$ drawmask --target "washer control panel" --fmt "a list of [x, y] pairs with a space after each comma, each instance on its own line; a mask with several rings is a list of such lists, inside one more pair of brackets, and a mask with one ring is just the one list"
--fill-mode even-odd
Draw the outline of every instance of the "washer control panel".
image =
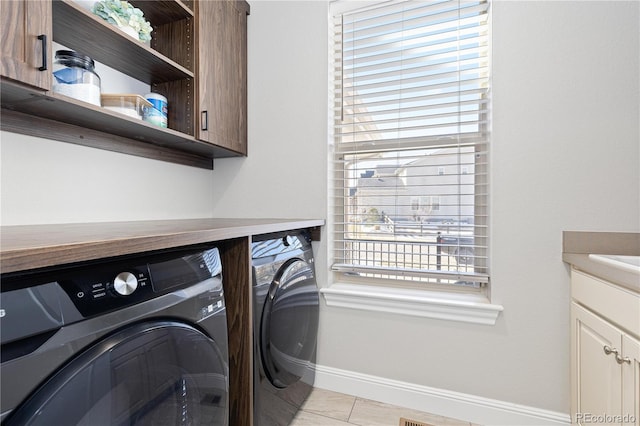
[[96, 268], [89, 274], [77, 275], [57, 281], [62, 286], [83, 316], [90, 316], [132, 304], [141, 302], [154, 296], [149, 270], [147, 265], [140, 266], [130, 266], [123, 269], [107, 268]]
[[[2, 275], [2, 293], [0, 315], [3, 319], [3, 327], [10, 323], [15, 324], [16, 334], [22, 336], [26, 326], [33, 326], [41, 332], [90, 317], [121, 309], [177, 291], [175, 300], [185, 297], [184, 289], [201, 283], [214, 304], [208, 301], [202, 315], [208, 315], [222, 307], [216, 304], [223, 294], [221, 257], [218, 248], [210, 244], [199, 245], [147, 253], [143, 253], [115, 258], [94, 260], [72, 265], [65, 265], [41, 270]], [[2, 342], [16, 338], [3, 328]], [[24, 312], [25, 316], [20, 316], [15, 312]]]
[[[218, 249], [214, 247], [203, 249], [188, 249], [163, 253], [141, 258], [131, 258], [127, 260], [104, 262], [69, 270], [58, 275], [56, 281], [68, 295], [82, 316], [87, 317], [118, 309], [154, 298], [159, 296], [209, 279], [221, 275], [222, 267]], [[222, 291], [221, 279], [218, 284], [211, 282], [211, 292]]]

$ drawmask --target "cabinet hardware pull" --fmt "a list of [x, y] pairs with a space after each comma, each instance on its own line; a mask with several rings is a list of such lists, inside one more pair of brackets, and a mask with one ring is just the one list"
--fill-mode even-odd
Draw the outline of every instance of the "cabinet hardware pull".
[[618, 354], [618, 350], [607, 345], [606, 344], [603, 348], [605, 354], [608, 355], [615, 354], [616, 356], [620, 356]]
[[204, 110], [206, 111], [202, 111], [201, 116], [201, 130], [205, 131], [208, 130], [208, 111]]
[[46, 71], [47, 69], [47, 38], [46, 34], [42, 34], [37, 36], [37, 39], [41, 41], [42, 53], [42, 64], [43, 65], [38, 68], [39, 71]]
[[621, 364], [626, 363], [631, 364], [631, 359], [628, 357], [623, 357], [616, 353], [615, 357], [618, 364]]

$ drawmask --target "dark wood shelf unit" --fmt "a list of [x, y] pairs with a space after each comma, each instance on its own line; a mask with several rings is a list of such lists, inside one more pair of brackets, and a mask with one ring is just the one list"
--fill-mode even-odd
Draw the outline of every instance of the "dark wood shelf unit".
[[[2, 128], [20, 133], [49, 138], [140, 156], [153, 158], [213, 170], [213, 158], [221, 158], [239, 156], [240, 154], [197, 139], [192, 136], [167, 128], [162, 128], [140, 120], [55, 93], [47, 93], [3, 80], [0, 90], [2, 103]], [[162, 153], [163, 148], [183, 152], [188, 155], [176, 157], [172, 152]], [[148, 144], [150, 149], [139, 150], [139, 143]], [[137, 144], [128, 144], [119, 138], [126, 138]], [[11, 110], [22, 114], [12, 114]], [[64, 137], [66, 131], [69, 137]]]
[[[225, 2], [182, 0], [133, 0], [131, 4], [140, 8], [153, 27], [151, 44], [140, 42], [71, 0], [12, 1], [2, 21], [8, 29], [2, 34], [14, 41], [3, 46], [0, 82], [0, 93], [3, 116], [0, 129], [150, 158], [213, 169], [213, 158], [246, 156], [246, 15], [250, 8], [245, 1]], [[146, 122], [52, 92], [52, 40], [88, 56], [104, 65], [149, 85], [151, 91], [164, 95], [168, 101], [168, 128], [157, 127]], [[203, 22], [200, 10], [213, 20]], [[210, 118], [204, 128], [200, 122], [203, 116]], [[217, 48], [201, 48], [200, 43], [210, 47], [215, 40]], [[221, 71], [220, 64], [228, 64]]]

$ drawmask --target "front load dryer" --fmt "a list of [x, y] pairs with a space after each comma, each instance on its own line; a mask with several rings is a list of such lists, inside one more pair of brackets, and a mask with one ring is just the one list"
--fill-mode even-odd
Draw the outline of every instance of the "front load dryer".
[[319, 295], [315, 276], [314, 261], [310, 239], [307, 232], [300, 231], [281, 234], [272, 234], [252, 238], [254, 328], [254, 426], [283, 426], [289, 424], [312, 389], [315, 377], [315, 363], [319, 308]]
[[98, 261], [34, 272], [2, 276], [1, 311], [1, 413], [3, 425], [151, 425], [155, 426], [202, 425], [228, 426], [228, 351], [226, 310], [223, 293], [220, 257], [216, 247], [200, 246]]

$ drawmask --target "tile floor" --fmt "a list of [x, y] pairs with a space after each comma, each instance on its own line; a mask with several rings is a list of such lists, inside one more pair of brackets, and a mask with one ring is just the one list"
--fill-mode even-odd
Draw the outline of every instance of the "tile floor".
[[370, 426], [398, 426], [401, 417], [427, 423], [434, 426], [478, 426], [462, 420], [453, 419], [400, 407], [353, 396], [321, 389], [315, 388], [310, 395], [294, 419], [290, 426], [347, 426], [351, 425]]

